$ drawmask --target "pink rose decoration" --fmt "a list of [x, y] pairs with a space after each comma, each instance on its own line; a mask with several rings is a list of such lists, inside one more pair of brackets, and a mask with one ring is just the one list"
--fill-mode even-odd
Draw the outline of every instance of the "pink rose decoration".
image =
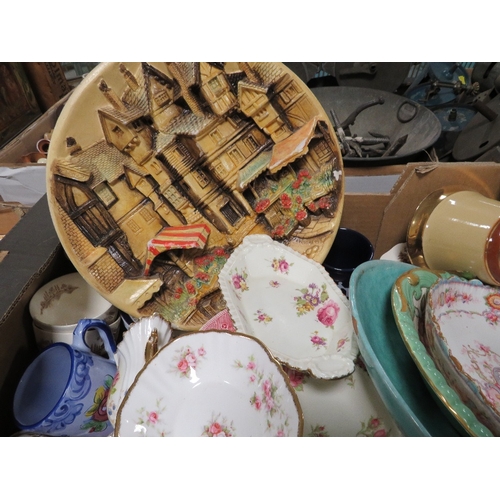
[[236, 289], [240, 289], [241, 287], [242, 276], [236, 274], [232, 276], [232, 279], [233, 285]]
[[158, 419], [158, 414], [155, 412], [150, 412], [148, 418], [149, 421], [153, 424], [157, 423]]
[[196, 357], [194, 354], [190, 353], [186, 355], [185, 359], [189, 366], [195, 367], [196, 365]]
[[219, 423], [215, 422], [210, 426], [209, 431], [209, 432], [215, 435], [219, 434], [222, 430], [222, 429]]
[[274, 399], [273, 401], [272, 397], [267, 397], [266, 400], [266, 407], [268, 411], [272, 410], [274, 408], [275, 404]]
[[284, 260], [280, 260], [279, 264], [279, 268], [280, 272], [285, 273], [287, 273], [289, 269], [289, 263]]
[[326, 345], [326, 343], [322, 338], [317, 335], [315, 335], [311, 337], [311, 342], [316, 345]]
[[259, 410], [261, 408], [262, 404], [262, 402], [258, 396], [255, 397], [254, 406]]
[[263, 384], [263, 388], [266, 395], [266, 396], [270, 397], [271, 395], [271, 384], [269, 380], [265, 380]]
[[178, 366], [177, 364], [178, 369], [182, 372], [186, 372], [189, 367], [188, 362], [187, 363], [186, 359], [181, 359], [183, 360], [179, 361]]
[[294, 370], [289, 370], [288, 373], [291, 385], [295, 388], [296, 387], [302, 384], [304, 380], [304, 375]]
[[338, 316], [340, 309], [339, 305], [331, 299], [324, 303], [322, 307], [318, 309], [317, 316], [318, 320], [324, 325], [328, 327], [333, 326]]

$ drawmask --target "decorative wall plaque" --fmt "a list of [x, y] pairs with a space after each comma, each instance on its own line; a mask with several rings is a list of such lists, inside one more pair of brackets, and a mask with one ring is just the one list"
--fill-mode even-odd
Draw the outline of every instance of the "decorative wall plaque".
[[108, 300], [123, 311], [138, 318], [158, 312], [178, 330], [196, 330], [225, 307], [218, 285], [217, 275], [231, 253], [247, 234], [267, 234], [319, 262], [324, 260], [335, 238], [343, 208], [344, 186], [342, 158], [335, 133], [320, 103], [301, 80], [282, 63], [103, 63], [96, 67], [75, 90], [60, 116], [52, 136], [47, 166], [47, 194], [53, 222], [65, 252], [83, 277]]

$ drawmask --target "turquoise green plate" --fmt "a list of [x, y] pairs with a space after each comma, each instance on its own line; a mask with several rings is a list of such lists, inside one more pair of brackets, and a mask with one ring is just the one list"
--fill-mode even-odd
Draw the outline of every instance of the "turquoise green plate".
[[463, 434], [448, 419], [432, 396], [421, 375], [401, 336], [393, 315], [391, 296], [393, 285], [400, 276], [416, 267], [405, 263], [385, 260], [373, 260], [362, 264], [354, 270], [350, 283], [350, 298], [353, 317], [356, 324], [357, 340], [362, 358], [378, 392], [402, 433], [407, 436], [446, 436], [455, 437]]
[[419, 333], [419, 325], [423, 325], [425, 302], [429, 288], [441, 278], [449, 278], [453, 275], [444, 272], [440, 273], [418, 268], [407, 272], [397, 279], [392, 291], [392, 305], [394, 318], [404, 343], [407, 349], [442, 411], [452, 422], [456, 422], [468, 435], [478, 437], [492, 437], [493, 435], [489, 429], [479, 422], [472, 411], [461, 400], [457, 394], [448, 384], [446, 380], [435, 364], [421, 340]]

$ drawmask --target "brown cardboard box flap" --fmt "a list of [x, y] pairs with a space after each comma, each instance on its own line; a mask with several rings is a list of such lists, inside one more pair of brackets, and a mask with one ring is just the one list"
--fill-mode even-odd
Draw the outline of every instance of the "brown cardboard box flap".
[[61, 112], [72, 93], [71, 91], [35, 121], [14, 138], [0, 150], [0, 163], [4, 164], [9, 163], [20, 163], [22, 156], [28, 153], [36, 151], [36, 143], [53, 129]]
[[407, 168], [392, 189], [390, 199], [384, 210], [375, 244], [375, 259], [379, 257], [395, 245], [406, 241], [406, 231], [416, 209], [426, 196], [441, 188], [454, 186], [468, 190], [476, 191], [493, 199], [499, 199], [500, 193], [500, 164], [492, 162], [441, 163], [418, 163], [408, 164]]
[[397, 181], [390, 187], [391, 181], [385, 181], [381, 183], [388, 187], [385, 192], [377, 192], [379, 193], [350, 191], [345, 193], [345, 199], [341, 222], [341, 226], [350, 228], [360, 232], [366, 236], [372, 243], [375, 247], [377, 240], [385, 209], [393, 197], [393, 193], [399, 189], [411, 173], [411, 167], [408, 164], [404, 165], [398, 165], [375, 167], [348, 167], [344, 169], [346, 177], [356, 178], [363, 177], [371, 184], [375, 184], [375, 177], [379, 180], [391, 178], [398, 176]]
[[27, 210], [26, 208], [19, 204], [15, 203], [6, 203], [0, 201], [0, 239], [2, 238], [16, 225]]
[[340, 226], [356, 230], [366, 236], [374, 246], [377, 240], [385, 208], [391, 199], [392, 195], [380, 193], [376, 194], [346, 193]]

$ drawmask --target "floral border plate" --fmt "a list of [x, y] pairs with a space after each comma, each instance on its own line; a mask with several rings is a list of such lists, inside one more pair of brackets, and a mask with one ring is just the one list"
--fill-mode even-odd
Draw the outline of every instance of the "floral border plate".
[[184, 334], [164, 346], [145, 366], [138, 375], [119, 408], [116, 420], [115, 436], [132, 437], [158, 437], [162, 436], [185, 437], [301, 436], [303, 431], [303, 416], [299, 401], [284, 371], [261, 342], [247, 335], [220, 331], [205, 331]]
[[436, 366], [433, 358], [429, 353], [422, 340], [425, 327], [425, 307], [429, 289], [439, 278], [451, 278], [451, 274], [444, 272], [434, 272], [418, 268], [401, 275], [395, 282], [392, 292], [392, 306], [395, 320], [401, 336], [411, 357], [439, 405], [443, 414], [455, 425], [459, 425], [470, 436], [492, 437], [492, 432], [479, 422], [473, 412], [461, 400], [455, 391], [451, 388], [443, 375]]
[[353, 315], [356, 324], [357, 338], [361, 355], [376, 388], [395, 421], [405, 436], [457, 436], [461, 435], [446, 417], [432, 397], [402, 339], [394, 318], [391, 302], [391, 293], [394, 283], [401, 275], [416, 268], [412, 265], [396, 261], [374, 260], [361, 264], [353, 273], [350, 284], [350, 297]]
[[[308, 437], [398, 437], [402, 434], [381, 399], [360, 357], [355, 360], [356, 368], [351, 375], [337, 380], [322, 380], [312, 377], [306, 373], [284, 368], [297, 395], [304, 415], [304, 435]], [[236, 331], [228, 310], [224, 310], [216, 316], [203, 325], [202, 330], [217, 329]]]
[[51, 217], [62, 246], [78, 272], [108, 301], [134, 318], [158, 313], [179, 330], [194, 331], [224, 307], [216, 277], [229, 255], [247, 234], [262, 233], [285, 239], [290, 246], [322, 263], [335, 237], [343, 208], [344, 188], [342, 156], [334, 130], [325, 111], [305, 83], [281, 63], [211, 63], [199, 62], [161, 63], [102, 63], [87, 75], [68, 100], [53, 131], [47, 162], [47, 195]]
[[500, 339], [499, 335], [500, 313], [500, 293], [497, 287], [488, 286], [477, 280], [465, 281], [455, 276], [448, 278], [439, 278], [428, 291], [425, 312], [425, 326], [423, 340], [436, 365], [450, 386], [456, 391], [460, 398], [472, 411], [480, 422], [486, 426], [495, 436], [500, 436]]
[[241, 245], [236, 249], [222, 269], [219, 278], [219, 284], [231, 315], [238, 330], [254, 336], [264, 342], [270, 350], [281, 362], [294, 369], [307, 371], [317, 378], [332, 379], [344, 377], [353, 372], [355, 359], [359, 351], [355, 339], [349, 303], [323, 266], [265, 235], [251, 235], [246, 237]]

